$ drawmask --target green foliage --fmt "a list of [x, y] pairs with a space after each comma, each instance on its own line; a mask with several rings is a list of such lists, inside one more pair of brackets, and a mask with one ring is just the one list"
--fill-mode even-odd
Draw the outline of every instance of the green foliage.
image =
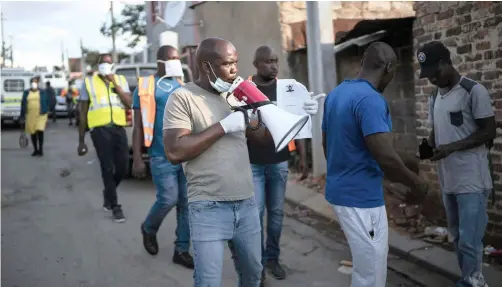
[[105, 22], [102, 26], [100, 30], [101, 34], [107, 37], [111, 37], [113, 29], [115, 31], [117, 36], [127, 36], [131, 38], [129, 41], [128, 46], [130, 48], [135, 48], [142, 36], [146, 36], [146, 12], [144, 4], [140, 4], [136, 5], [126, 5], [121, 12], [122, 20], [120, 21], [116, 21], [114, 26]]

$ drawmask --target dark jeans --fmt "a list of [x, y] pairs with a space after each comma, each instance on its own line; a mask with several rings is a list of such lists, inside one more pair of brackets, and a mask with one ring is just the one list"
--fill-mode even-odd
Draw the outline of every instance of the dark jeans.
[[52, 105], [50, 110], [51, 114], [52, 121], [55, 122], [56, 122], [57, 115], [56, 114], [55, 104], [53, 105]]
[[72, 122], [74, 115], [74, 103], [72, 102], [67, 102], [67, 112], [68, 118], [70, 123], [72, 123]]
[[104, 182], [104, 203], [109, 204], [112, 208], [118, 205], [116, 188], [127, 173], [128, 163], [128, 149], [127, 136], [124, 128], [119, 126], [111, 125], [113, 126], [98, 127], [91, 130], [91, 137], [100, 162], [103, 184]]

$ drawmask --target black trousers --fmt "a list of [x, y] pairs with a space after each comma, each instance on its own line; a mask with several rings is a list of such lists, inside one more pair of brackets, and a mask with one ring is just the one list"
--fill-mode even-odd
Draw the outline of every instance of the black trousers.
[[99, 159], [104, 187], [104, 203], [111, 206], [112, 208], [118, 205], [117, 194], [116, 189], [127, 173], [128, 165], [128, 146], [127, 137], [124, 127], [112, 125], [112, 126], [97, 127], [91, 130], [91, 137]]

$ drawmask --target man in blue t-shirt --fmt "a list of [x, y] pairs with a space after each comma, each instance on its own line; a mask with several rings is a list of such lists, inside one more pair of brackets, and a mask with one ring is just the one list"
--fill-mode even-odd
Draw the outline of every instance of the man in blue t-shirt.
[[390, 114], [386, 101], [381, 93], [394, 77], [396, 55], [390, 46], [381, 42], [375, 42], [369, 46], [365, 52], [360, 73], [354, 80], [346, 80], [329, 93], [325, 102], [322, 126], [324, 151], [327, 162], [327, 173], [325, 197], [332, 205], [350, 246], [353, 260], [352, 287], [384, 287], [386, 280], [388, 241], [388, 226], [382, 184], [384, 174], [391, 180], [402, 183], [423, 194], [428, 191], [428, 184], [414, 173], [408, 169], [393, 148], [391, 134], [392, 126]]
[[176, 206], [177, 220], [175, 251], [172, 259], [174, 263], [193, 269], [193, 259], [189, 252], [190, 236], [188, 218], [188, 204], [186, 184], [186, 179], [181, 165], [172, 165], [165, 156], [163, 141], [163, 120], [165, 107], [169, 96], [183, 84], [177, 77], [181, 77], [183, 73], [177, 50], [170, 46], [161, 46], [157, 53], [157, 72], [153, 80], [149, 77], [141, 78], [133, 96], [134, 121], [133, 142], [133, 173], [135, 177], [144, 178], [146, 174], [145, 165], [142, 158], [142, 147], [146, 145], [150, 159], [150, 165], [153, 181], [157, 191], [156, 201], [152, 207], [141, 227], [144, 248], [152, 255], [158, 254], [158, 246], [156, 234], [163, 220], [170, 210]]

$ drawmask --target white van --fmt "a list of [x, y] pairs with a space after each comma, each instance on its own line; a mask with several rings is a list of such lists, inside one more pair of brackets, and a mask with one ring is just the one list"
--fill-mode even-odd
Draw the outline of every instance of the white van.
[[19, 122], [21, 111], [22, 93], [30, 87], [30, 79], [34, 77], [35, 73], [19, 69], [5, 68], [1, 70], [1, 84], [2, 88], [1, 93], [1, 120], [2, 124], [6, 121], [12, 121], [19, 124]]
[[[156, 73], [157, 67], [157, 63], [145, 63], [143, 64], [125, 64], [116, 66], [115, 70], [115, 74], [119, 75], [123, 75], [127, 81], [132, 95], [138, 84], [138, 78], [148, 76]], [[132, 170], [132, 145], [133, 123], [134, 116], [133, 115], [133, 111], [129, 110], [127, 113], [127, 121], [126, 132], [128, 139], [129, 152], [130, 156], [129, 163], [129, 174]], [[189, 82], [193, 81], [192, 73], [188, 65], [182, 64], [182, 67], [184, 75], [184, 81]], [[143, 150], [143, 159], [148, 162], [148, 156], [145, 147]]]

